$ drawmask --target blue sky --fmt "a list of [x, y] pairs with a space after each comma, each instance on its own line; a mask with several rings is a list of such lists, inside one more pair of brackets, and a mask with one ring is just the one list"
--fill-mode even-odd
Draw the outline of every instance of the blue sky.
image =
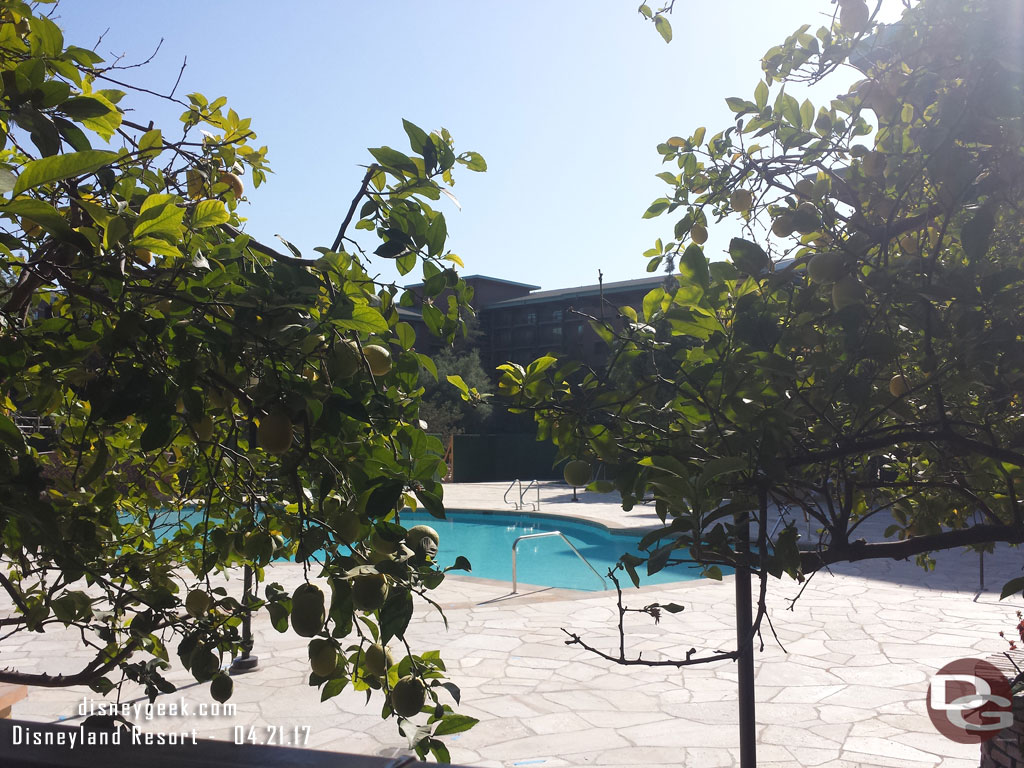
[[[802, 24], [824, 25], [835, 7], [827, 0], [677, 2], [672, 22], [676, 38], [668, 46], [637, 13], [634, 0], [591, 0], [587, 2], [443, 0], [436, 2], [280, 2], [65, 0], [58, 11], [67, 41], [91, 47], [107, 29], [98, 51], [109, 59], [124, 53], [126, 64], [146, 59], [163, 36], [164, 44], [152, 64], [122, 73], [135, 83], [164, 93], [172, 87], [185, 56], [189, 60], [176, 94], [198, 91], [211, 98], [223, 95], [240, 115], [249, 116], [276, 174], [258, 190], [248, 189], [247, 230], [270, 243], [278, 232], [308, 254], [318, 245], [330, 245], [369, 158], [365, 147], [389, 144], [407, 150], [402, 117], [428, 130], [444, 126], [452, 132], [458, 150], [475, 149], [488, 160], [485, 174], [459, 173], [455, 190], [463, 208], [445, 207], [451, 246], [466, 263], [466, 274], [483, 274], [555, 288], [596, 282], [599, 268], [608, 282], [646, 275], [642, 254], [659, 235], [670, 239], [674, 219], [641, 219], [649, 203], [667, 187], [653, 175], [662, 170], [655, 146], [671, 135], [688, 135], [701, 124], [717, 131], [730, 123], [725, 96], [750, 97], [760, 75], [759, 56]], [[132, 96], [137, 120], [170, 124], [182, 110]], [[733, 228], [713, 227], [706, 252], [719, 259]], [[386, 280], [396, 277], [385, 262], [377, 267]]]

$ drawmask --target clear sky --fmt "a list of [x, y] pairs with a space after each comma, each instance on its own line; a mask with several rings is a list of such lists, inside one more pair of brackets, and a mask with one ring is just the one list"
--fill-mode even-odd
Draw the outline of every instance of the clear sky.
[[[427, 130], [448, 127], [459, 150], [480, 151], [490, 167], [483, 175], [460, 169], [455, 190], [463, 209], [445, 203], [451, 247], [466, 262], [466, 274], [483, 274], [555, 288], [594, 283], [600, 268], [607, 282], [644, 276], [646, 261], [641, 255], [659, 235], [671, 239], [673, 218], [641, 219], [646, 207], [668, 187], [653, 176], [662, 169], [656, 145], [672, 135], [688, 135], [701, 124], [717, 131], [731, 124], [725, 96], [752, 97], [762, 53], [803, 24], [826, 25], [835, 7], [827, 0], [678, 2], [671, 18], [675, 37], [669, 46], [636, 12], [638, 1], [462, 0], [367, 2], [228, 2], [224, 0], [63, 0], [57, 12], [68, 42], [90, 47], [107, 30], [97, 51], [111, 59], [124, 53], [124, 64], [145, 60], [163, 37], [161, 52], [150, 65], [121, 74], [160, 93], [171, 90], [185, 56], [188, 60], [177, 95], [198, 91], [211, 98], [223, 95], [240, 115], [250, 117], [275, 173], [259, 190], [248, 189], [247, 231], [270, 243], [278, 232], [310, 256], [314, 246], [330, 244], [369, 159], [366, 147], [386, 145], [409, 149], [400, 121], [405, 117]], [[182, 110], [131, 96], [121, 103], [138, 105], [136, 120], [170, 124]], [[733, 229], [718, 226], [706, 246], [709, 256], [719, 259]], [[395, 276], [386, 263], [377, 268], [389, 280]], [[886, 0], [890, 15], [898, 10], [897, 0]]]

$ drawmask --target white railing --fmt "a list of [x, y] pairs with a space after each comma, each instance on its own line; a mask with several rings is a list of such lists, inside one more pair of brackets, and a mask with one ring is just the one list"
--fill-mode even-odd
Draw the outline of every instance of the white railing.
[[[523, 495], [521, 479], [514, 479], [504, 493], [503, 500], [505, 504], [512, 504], [517, 511], [521, 509], [522, 495]], [[508, 498], [509, 494], [518, 484], [519, 488], [518, 501], [514, 500], [510, 501]]]
[[[524, 510], [527, 503], [524, 500], [525, 495], [533, 488], [536, 493], [536, 501], [528, 502], [533, 511], [539, 511], [541, 505], [540, 498], [540, 483], [536, 480], [532, 480], [524, 487], [521, 479], [515, 479], [510, 484], [503, 496], [504, 503], [513, 505], [516, 510], [520, 511]], [[518, 486], [518, 501], [514, 499], [510, 501], [509, 494]]]
[[547, 532], [523, 535], [515, 539], [512, 546], [512, 577], [513, 585], [512, 594], [517, 593], [517, 547], [520, 541], [528, 539], [559, 536], [583, 562], [601, 581], [604, 588], [607, 588], [607, 583], [604, 577], [601, 576], [592, 565], [578, 550], [567, 537], [566, 537], [559, 531]]
[[520, 484], [520, 502], [519, 509], [525, 509], [524, 496], [532, 489], [534, 489], [536, 493], [536, 502], [530, 502], [533, 511], [539, 511], [541, 506], [540, 497], [540, 483], [536, 480], [531, 480], [524, 489]]

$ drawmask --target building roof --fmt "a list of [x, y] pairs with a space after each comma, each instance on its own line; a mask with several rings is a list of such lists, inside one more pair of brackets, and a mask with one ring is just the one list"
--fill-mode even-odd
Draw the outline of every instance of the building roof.
[[560, 299], [580, 298], [600, 295], [602, 293], [606, 295], [644, 289], [652, 289], [664, 283], [666, 275], [656, 276], [608, 283], [574, 287], [536, 292], [524, 297], [510, 299], [485, 305], [482, 309], [496, 309], [545, 302]]
[[[461, 276], [464, 281], [474, 280], [483, 281], [529, 289], [531, 291], [538, 290], [541, 286], [512, 281], [485, 275], [469, 275], [465, 276]], [[422, 286], [422, 282], [403, 286], [404, 288], [409, 289], [416, 288]]]

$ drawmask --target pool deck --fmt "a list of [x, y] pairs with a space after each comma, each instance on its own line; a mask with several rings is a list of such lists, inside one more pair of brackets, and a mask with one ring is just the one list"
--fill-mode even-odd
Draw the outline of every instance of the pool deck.
[[[420, 604], [407, 636], [415, 650], [439, 648], [462, 695], [460, 711], [481, 718], [474, 730], [445, 738], [454, 762], [474, 766], [729, 766], [737, 764], [736, 667], [729, 661], [686, 668], [616, 666], [566, 642], [563, 628], [610, 652], [617, 646], [614, 594], [531, 588], [511, 597], [509, 583], [452, 576], [433, 595], [445, 608], [448, 630], [437, 613]], [[924, 709], [929, 676], [952, 659], [985, 656], [1006, 648], [997, 633], [1014, 628], [1019, 601], [998, 601], [998, 590], [1006, 579], [1020, 574], [1023, 553], [1003, 547], [985, 560], [987, 591], [978, 592], [978, 556], [946, 552], [930, 574], [906, 562], [873, 562], [841, 566], [815, 576], [789, 611], [800, 586], [786, 579], [769, 584], [769, 612], [785, 652], [767, 632], [764, 650], [755, 654], [759, 766], [878, 766], [966, 768], [978, 765], [978, 747], [951, 742], [935, 731]], [[234, 726], [309, 726], [311, 748], [390, 756], [403, 754], [404, 741], [393, 724], [379, 721], [379, 702], [349, 691], [321, 705], [318, 691], [307, 686], [306, 641], [292, 634], [277, 634], [263, 614], [254, 622], [259, 669], [235, 680], [236, 716], [225, 718], [169, 717], [137, 721], [144, 730], [163, 732], [197, 729], [200, 736], [231, 740]], [[729, 577], [720, 582], [702, 580], [626, 591], [626, 603], [638, 607], [657, 601], [684, 604], [685, 612], [664, 616], [658, 625], [643, 615], [629, 614], [627, 654], [652, 659], [682, 658], [692, 646], [702, 651], [733, 647], [733, 585]], [[70, 634], [52, 632], [0, 641], [0, 665], [31, 671], [72, 671], [85, 657]], [[654, 510], [640, 505], [626, 515], [612, 498], [581, 494], [582, 503], [572, 504], [570, 488], [543, 486], [541, 512], [581, 517], [627, 528], [651, 524]], [[86, 689], [34, 689], [14, 709], [15, 719], [76, 723], [79, 703], [97, 698]], [[502, 509], [505, 484], [446, 485], [445, 503], [454, 509]], [[177, 669], [171, 677], [192, 709], [211, 701], [208, 690]], [[291, 590], [303, 577], [300, 565], [278, 564], [270, 576]], [[241, 591], [240, 579], [228, 586]]]

